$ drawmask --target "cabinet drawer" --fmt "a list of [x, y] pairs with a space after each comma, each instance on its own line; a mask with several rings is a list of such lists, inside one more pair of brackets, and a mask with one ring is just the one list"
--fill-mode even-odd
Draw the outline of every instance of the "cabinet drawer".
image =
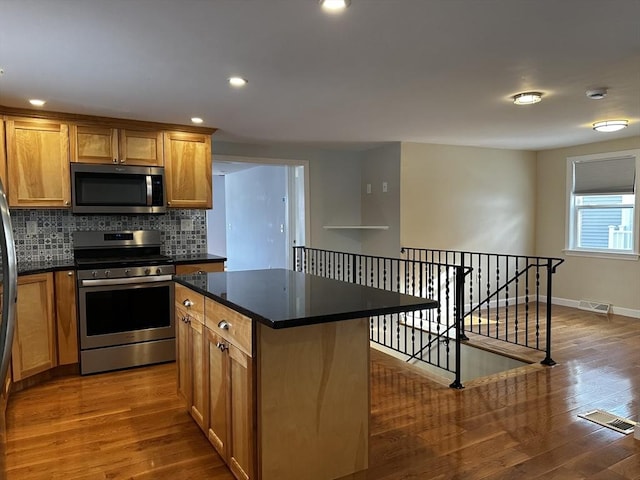
[[247, 355], [253, 356], [252, 347], [252, 320], [249, 318], [233, 310], [206, 297], [206, 308], [205, 325], [212, 331], [218, 334], [237, 347]]
[[205, 304], [203, 295], [199, 294], [184, 286], [176, 283], [175, 286], [175, 302], [176, 306], [188, 313], [192, 317], [196, 318], [200, 323], [204, 323], [204, 312]]
[[224, 271], [224, 262], [213, 262], [215, 263], [192, 264], [188, 264], [176, 265], [176, 275], [180, 275], [196, 273], [209, 273], [220, 272]]

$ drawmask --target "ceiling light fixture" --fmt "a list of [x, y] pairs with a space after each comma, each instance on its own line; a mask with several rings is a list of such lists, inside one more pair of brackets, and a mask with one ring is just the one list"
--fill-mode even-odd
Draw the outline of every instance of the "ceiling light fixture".
[[334, 12], [343, 10], [347, 8], [350, 4], [352, 0], [320, 0], [319, 2], [322, 8], [325, 10]]
[[233, 76], [228, 79], [230, 85], [236, 87], [240, 87], [244, 86], [248, 83], [247, 80], [241, 77], [237, 76]]
[[628, 126], [628, 120], [607, 120], [609, 121], [604, 121], [593, 123], [593, 129], [599, 132], [613, 132], [624, 129]]
[[537, 103], [541, 101], [542, 97], [542, 93], [538, 92], [524, 92], [516, 95], [512, 97], [514, 104], [519, 105], [528, 105]]
[[41, 107], [45, 105], [46, 101], [39, 99], [29, 99], [29, 103], [34, 106], [39, 107]]
[[199, 117], [192, 117], [191, 120], [192, 123], [197, 124], [201, 124], [203, 123], [203, 119]]
[[585, 91], [587, 97], [591, 99], [598, 100], [603, 99], [607, 94], [607, 89], [603, 87], [599, 87], [601, 88], [597, 88]]

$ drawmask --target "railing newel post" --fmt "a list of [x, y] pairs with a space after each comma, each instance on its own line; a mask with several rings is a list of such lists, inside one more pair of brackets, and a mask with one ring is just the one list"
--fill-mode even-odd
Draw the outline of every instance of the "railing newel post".
[[552, 266], [552, 260], [550, 257], [547, 261], [547, 287], [546, 310], [546, 356], [540, 363], [547, 366], [552, 366], [557, 363], [551, 358], [551, 326], [552, 320], [551, 316], [552, 292], [552, 276], [556, 268]]

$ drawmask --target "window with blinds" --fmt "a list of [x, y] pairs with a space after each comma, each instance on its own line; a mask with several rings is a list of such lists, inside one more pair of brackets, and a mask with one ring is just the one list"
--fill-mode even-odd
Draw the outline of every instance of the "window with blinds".
[[636, 198], [636, 180], [640, 151], [626, 151], [606, 154], [567, 158], [568, 202], [567, 249], [575, 251], [617, 253], [638, 253], [638, 238]]

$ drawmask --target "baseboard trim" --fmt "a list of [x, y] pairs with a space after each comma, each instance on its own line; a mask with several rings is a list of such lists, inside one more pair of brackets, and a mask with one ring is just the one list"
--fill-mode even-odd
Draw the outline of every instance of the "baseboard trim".
[[[618, 307], [612, 304], [611, 313], [618, 315], [639, 319], [640, 319], [640, 310], [626, 308], [624, 307]], [[555, 305], [568, 306], [566, 307], [578, 308], [580, 302], [579, 300], [575, 300], [556, 297], [552, 297], [552, 304]], [[541, 302], [546, 302], [546, 296], [541, 296], [540, 299]]]

